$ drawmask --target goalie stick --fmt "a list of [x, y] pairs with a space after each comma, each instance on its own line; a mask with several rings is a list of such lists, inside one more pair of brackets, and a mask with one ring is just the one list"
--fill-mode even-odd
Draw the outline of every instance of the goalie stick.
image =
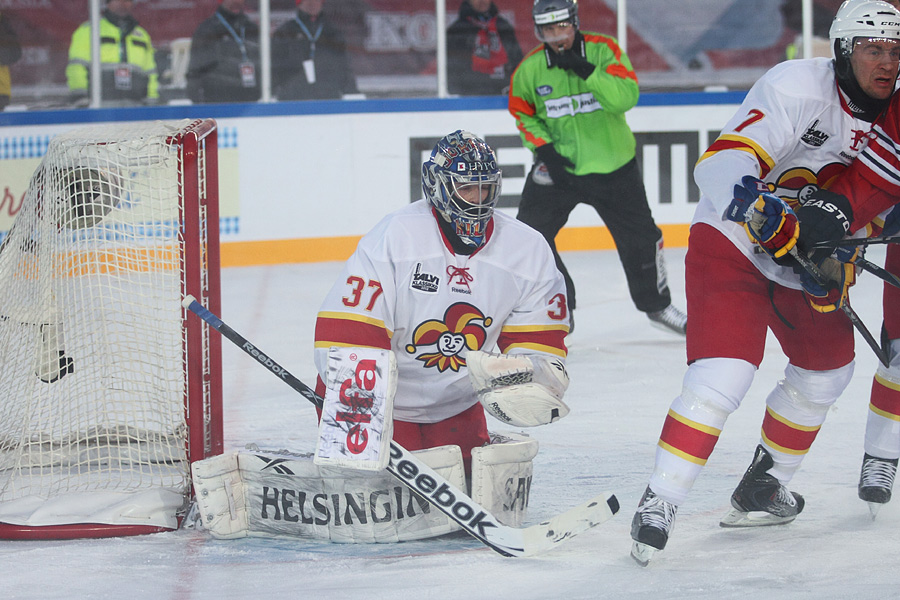
[[[499, 554], [509, 557], [531, 556], [553, 548], [576, 535], [608, 520], [620, 509], [616, 495], [604, 493], [547, 521], [525, 528], [510, 527], [501, 523], [485, 509], [407, 450], [392, 440], [390, 446], [390, 461], [386, 470], [471, 535]], [[201, 304], [192, 296], [188, 295], [181, 304], [192, 312], [320, 409], [324, 400], [310, 388], [239, 334]]]

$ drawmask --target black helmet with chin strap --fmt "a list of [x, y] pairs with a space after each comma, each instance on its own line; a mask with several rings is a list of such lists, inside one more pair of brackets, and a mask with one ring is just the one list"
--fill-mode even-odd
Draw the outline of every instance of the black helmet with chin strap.
[[571, 23], [573, 27], [578, 28], [578, 11], [577, 0], [535, 0], [532, 11], [535, 28], [535, 35], [539, 40], [544, 41], [541, 32], [541, 26], [567, 21]]

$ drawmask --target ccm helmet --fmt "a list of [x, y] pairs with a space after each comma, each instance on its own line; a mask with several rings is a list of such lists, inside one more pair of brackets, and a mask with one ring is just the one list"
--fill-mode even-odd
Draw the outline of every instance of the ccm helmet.
[[573, 27], [578, 28], [578, 11], [577, 0], [535, 0], [532, 11], [535, 29], [535, 34], [538, 39], [543, 42], [548, 41], [543, 38], [541, 26], [562, 22], [570, 22]]
[[845, 0], [838, 10], [833, 20], [829, 33], [835, 59], [840, 60], [848, 60], [853, 49], [854, 39], [859, 38], [875, 38], [900, 40], [900, 12], [887, 2], [880, 0]]
[[493, 150], [482, 139], [467, 131], [457, 130], [438, 141], [429, 158], [422, 166], [422, 186], [424, 195], [443, 219], [454, 226], [454, 230], [464, 244], [478, 248], [484, 243], [488, 223], [492, 217], [501, 186], [501, 173]]

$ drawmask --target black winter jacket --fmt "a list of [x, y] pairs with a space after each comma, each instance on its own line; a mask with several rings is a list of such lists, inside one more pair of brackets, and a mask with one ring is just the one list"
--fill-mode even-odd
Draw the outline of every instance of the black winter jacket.
[[[314, 21], [305, 13], [298, 10], [295, 17], [285, 22], [274, 32], [272, 40], [272, 75], [274, 95], [280, 100], [325, 99], [339, 99], [343, 94], [357, 93], [356, 81], [349, 62], [345, 41], [340, 30], [322, 15]], [[311, 58], [314, 64], [315, 82], [309, 83], [302, 63]], [[302, 21], [306, 31], [301, 26], [298, 19]]]
[[[448, 88], [451, 93], [463, 95], [496, 95], [504, 93], [508, 87], [510, 76], [523, 58], [523, 53], [510, 23], [499, 15], [496, 5], [492, 2], [486, 14], [476, 13], [467, 0], [460, 7], [458, 18], [447, 30]], [[496, 33], [489, 33], [491, 50], [498, 51], [498, 41], [507, 55], [505, 64], [496, 66], [495, 70], [489, 73], [472, 70], [476, 60], [481, 59], [491, 60], [490, 55], [485, 55], [485, 49], [476, 45], [481, 28], [476, 22], [484, 24], [496, 17]]]
[[[211, 17], [200, 23], [193, 35], [187, 79], [188, 96], [194, 103], [254, 102], [260, 99], [260, 67], [259, 28], [243, 13], [235, 15], [219, 7]], [[249, 87], [245, 85], [246, 74], [242, 74], [242, 66], [246, 63], [252, 64], [254, 84]], [[243, 40], [246, 57], [233, 35], [221, 20], [226, 21], [237, 36]]]

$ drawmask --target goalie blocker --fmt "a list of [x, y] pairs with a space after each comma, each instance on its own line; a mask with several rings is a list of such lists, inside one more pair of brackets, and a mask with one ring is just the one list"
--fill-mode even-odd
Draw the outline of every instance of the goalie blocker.
[[[291, 537], [345, 543], [387, 543], [431, 538], [459, 530], [459, 526], [388, 473], [367, 473], [363, 471], [317, 466], [310, 455], [301, 455], [283, 451], [264, 451], [252, 448], [200, 461], [192, 465], [193, 480], [202, 527], [215, 538], [226, 539], [245, 537]], [[491, 434], [491, 445], [473, 449], [471, 497], [487, 509], [503, 524], [518, 527], [525, 519], [532, 477], [532, 461], [538, 450], [538, 442], [518, 434]], [[466, 489], [462, 456], [458, 446], [444, 446], [415, 452], [416, 456], [458, 488]], [[434, 492], [439, 501], [440, 489]]]

